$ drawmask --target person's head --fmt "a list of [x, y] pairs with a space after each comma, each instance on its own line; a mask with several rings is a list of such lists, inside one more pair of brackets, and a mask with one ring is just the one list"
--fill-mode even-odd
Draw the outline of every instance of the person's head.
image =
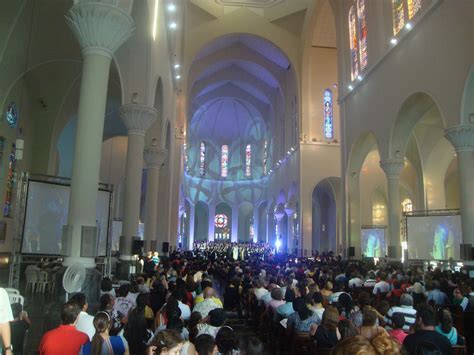
[[131, 283], [129, 287], [129, 291], [130, 293], [134, 293], [135, 294], [139, 292], [138, 283], [135, 281], [131, 282]]
[[315, 292], [313, 295], [313, 300], [314, 304], [321, 304], [323, 300], [323, 297], [321, 293], [319, 292]]
[[69, 301], [62, 306], [61, 319], [61, 324], [66, 325], [71, 325], [75, 324], [76, 321], [78, 316], [81, 311], [78, 304], [74, 302]]
[[298, 299], [297, 297], [293, 303], [293, 309], [297, 312], [300, 319], [300, 320], [304, 320], [308, 318], [311, 315], [312, 311], [308, 309], [305, 299], [303, 297], [299, 297]]
[[95, 355], [96, 354], [102, 354], [102, 350], [104, 339], [103, 335], [108, 335], [109, 330], [111, 325], [111, 320], [109, 314], [100, 310], [95, 316], [93, 320], [93, 324], [96, 331], [92, 339], [91, 344], [91, 354]]
[[371, 340], [372, 347], [373, 346], [379, 354], [392, 355], [401, 354], [401, 344], [397, 342], [394, 338], [385, 333], [381, 333]]
[[373, 326], [376, 324], [377, 316], [376, 312], [374, 309], [367, 307], [362, 311], [363, 319], [362, 325], [365, 326]]
[[203, 298], [205, 299], [212, 298], [214, 295], [214, 289], [211, 287], [206, 287], [203, 292]]
[[241, 354], [242, 353], [246, 355], [259, 355], [263, 354], [264, 350], [264, 346], [262, 342], [258, 337], [254, 336], [245, 336], [240, 343]]
[[109, 294], [103, 294], [100, 299], [100, 303], [99, 310], [102, 311], [110, 310], [113, 308], [114, 302], [114, 301], [113, 297]]
[[179, 355], [182, 347], [183, 342], [181, 337], [179, 333], [174, 330], [167, 329], [159, 332], [155, 335], [150, 344], [148, 355]]
[[328, 330], [334, 331], [338, 328], [337, 327], [339, 320], [339, 313], [336, 307], [332, 306], [328, 306], [324, 312], [323, 315], [321, 325]]
[[195, 311], [191, 313], [189, 321], [189, 327], [190, 329], [196, 326], [201, 322], [202, 318], [202, 316], [200, 312]]
[[21, 303], [12, 303], [11, 306], [12, 314], [15, 319], [18, 318], [23, 310], [23, 307]]
[[325, 289], [328, 291], [331, 291], [333, 289], [333, 285], [331, 281], [327, 281], [325, 285]]
[[221, 327], [216, 335], [215, 340], [219, 353], [224, 354], [232, 354], [232, 350], [239, 350], [239, 345], [238, 340], [235, 333], [232, 328], [227, 326], [223, 326], [225, 327]]
[[358, 330], [350, 319], [343, 319], [341, 320], [340, 320], [337, 326], [341, 335], [341, 339], [345, 339], [345, 338], [354, 336], [358, 334]]
[[101, 281], [101, 286], [100, 286], [102, 291], [105, 292], [111, 291], [112, 289], [113, 288], [111, 279], [108, 277], [104, 277]]
[[216, 308], [209, 312], [209, 323], [211, 326], [218, 327], [223, 326], [227, 318], [225, 310], [221, 308]]
[[88, 306], [88, 305], [85, 294], [80, 292], [76, 293], [71, 297], [69, 301], [71, 302], [75, 302], [79, 307], [81, 310], [85, 312], [87, 310]]
[[136, 299], [136, 307], [140, 309], [145, 309], [145, 308], [148, 303], [148, 294], [139, 294]]
[[274, 288], [271, 292], [271, 296], [273, 300], [281, 301], [283, 297], [282, 292], [279, 288]]
[[129, 291], [129, 286], [128, 284], [124, 284], [120, 286], [117, 292], [119, 298], [120, 297], [126, 297], [128, 295]]
[[346, 313], [348, 313], [352, 310], [353, 306], [353, 302], [351, 296], [347, 293], [343, 292], [345, 293], [340, 294], [339, 298], [338, 299], [339, 304], [340, 304]]
[[443, 332], [445, 333], [449, 333], [453, 327], [453, 322], [451, 314], [449, 310], [447, 309], [440, 309], [438, 315], [438, 321], [440, 325]]
[[217, 346], [214, 339], [211, 335], [207, 334], [201, 334], [195, 339], [194, 344], [196, 351], [198, 355], [215, 355], [217, 352]]
[[362, 309], [366, 306], [370, 304], [370, 296], [367, 292], [363, 291], [359, 293], [358, 302], [360, 308]]
[[421, 329], [434, 327], [437, 324], [434, 310], [429, 306], [421, 303], [417, 309], [416, 322], [417, 324]]
[[397, 312], [392, 315], [392, 328], [395, 329], [402, 329], [405, 323], [405, 318], [403, 314], [404, 313]]
[[413, 306], [413, 298], [410, 294], [406, 293], [402, 295], [400, 299], [400, 305], [403, 306]]
[[168, 318], [168, 321], [166, 325], [166, 329], [171, 329], [176, 331], [179, 333], [181, 333], [184, 327], [183, 320], [182, 322], [181, 318], [175, 315], [170, 318]]
[[331, 354], [334, 355], [348, 355], [346, 354], [355, 355], [379, 355], [375, 349], [369, 341], [369, 340], [362, 336], [356, 334], [356, 336], [343, 339], [333, 348]]
[[285, 295], [285, 301], [288, 302], [294, 302], [294, 301], [296, 297], [295, 293], [291, 288], [287, 288]]

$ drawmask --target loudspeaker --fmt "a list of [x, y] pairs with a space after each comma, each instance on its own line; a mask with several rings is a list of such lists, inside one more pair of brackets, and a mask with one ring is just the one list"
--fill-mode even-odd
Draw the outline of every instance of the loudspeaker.
[[355, 247], [351, 246], [348, 249], [348, 256], [351, 257], [355, 257]]
[[164, 253], [168, 253], [169, 251], [169, 242], [163, 242], [162, 245], [162, 252]]
[[82, 226], [81, 231], [81, 257], [95, 257], [97, 253], [97, 226]]
[[460, 244], [460, 256], [461, 260], [473, 260], [473, 255], [474, 249], [472, 248], [472, 244]]
[[[132, 255], [142, 255], [143, 251], [143, 244], [144, 244], [143, 240], [137, 239], [133, 239], [132, 244]], [[138, 237], [133, 237], [136, 238]]]
[[61, 242], [61, 255], [64, 256], [70, 256], [71, 254], [71, 243], [72, 239], [73, 227], [72, 225], [63, 225], [62, 231]]

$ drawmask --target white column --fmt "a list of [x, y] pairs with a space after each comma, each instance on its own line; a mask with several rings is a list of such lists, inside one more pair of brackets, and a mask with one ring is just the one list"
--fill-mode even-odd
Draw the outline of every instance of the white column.
[[189, 215], [187, 216], [189, 225], [188, 248], [189, 250], [193, 250], [194, 237], [195, 221], [195, 205], [191, 205], [193, 206], [190, 206]]
[[253, 218], [253, 227], [254, 231], [253, 242], [256, 243], [258, 242], [260, 237], [259, 234], [259, 207], [255, 207], [254, 209]]
[[138, 236], [141, 189], [145, 136], [146, 131], [156, 120], [158, 116], [158, 111], [154, 108], [138, 104], [127, 104], [120, 108], [119, 113], [122, 120], [128, 129], [128, 141], [126, 165], [125, 180], [124, 209], [124, 216], [120, 248], [120, 252], [124, 258], [131, 257], [132, 237]]
[[238, 236], [239, 216], [239, 208], [237, 205], [233, 205], [235, 206], [232, 206], [232, 219], [231, 223], [232, 227], [231, 234], [231, 242], [237, 242], [238, 240]]
[[287, 216], [287, 251], [291, 254], [294, 250], [294, 230], [293, 226], [294, 226], [293, 222], [294, 214], [296, 209], [293, 204], [289, 203], [285, 205], [285, 212]]
[[96, 211], [104, 120], [110, 64], [113, 53], [134, 33], [134, 22], [131, 16], [114, 4], [98, 2], [76, 1], [66, 16], [66, 21], [81, 45], [83, 58], [83, 65], [74, 152], [68, 219], [68, 226], [72, 233], [69, 237], [70, 250], [69, 257], [65, 257], [64, 266], [79, 262], [88, 267], [94, 267], [94, 259], [81, 257], [81, 245], [82, 227], [96, 227]]
[[144, 150], [144, 159], [146, 164], [147, 172], [146, 200], [145, 203], [145, 229], [144, 231], [145, 247], [147, 251], [153, 251], [158, 250], [156, 229], [157, 225], [157, 220], [158, 192], [160, 168], [167, 156], [168, 152], [166, 149], [161, 149], [152, 147]]
[[285, 252], [284, 248], [288, 249], [288, 244], [283, 242], [285, 241], [283, 240], [284, 236], [283, 224], [282, 222], [285, 215], [284, 204], [280, 203], [275, 206], [274, 213], [274, 215], [277, 221], [277, 233], [275, 233], [275, 244], [278, 240], [280, 242], [279, 251], [280, 252]]
[[208, 228], [208, 236], [207, 240], [210, 241], [214, 241], [215, 231], [215, 212], [216, 208], [215, 204], [210, 204], [209, 207], [209, 214], [208, 219], [209, 217]]
[[388, 255], [392, 258], [401, 258], [401, 243], [400, 230], [401, 208], [399, 186], [400, 174], [404, 166], [404, 160], [397, 158], [390, 158], [379, 162], [387, 177], [388, 191], [388, 208], [389, 232]]
[[463, 124], [446, 129], [446, 137], [454, 146], [457, 154], [459, 175], [460, 191], [460, 198], [462, 225], [462, 234], [463, 244], [470, 244], [470, 248], [474, 246], [474, 124]]

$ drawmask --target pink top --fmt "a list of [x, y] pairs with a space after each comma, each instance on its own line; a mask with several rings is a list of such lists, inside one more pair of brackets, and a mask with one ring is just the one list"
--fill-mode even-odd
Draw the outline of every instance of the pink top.
[[392, 336], [395, 340], [401, 344], [403, 344], [404, 340], [407, 336], [409, 334], [405, 333], [402, 329], [396, 329], [389, 331], [390, 336]]

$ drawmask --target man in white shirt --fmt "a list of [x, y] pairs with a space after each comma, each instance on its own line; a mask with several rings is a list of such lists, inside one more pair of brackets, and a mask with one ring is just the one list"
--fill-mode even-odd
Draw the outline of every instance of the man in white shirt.
[[385, 323], [388, 330], [392, 330], [392, 318], [394, 313], [400, 313], [404, 315], [405, 322], [403, 328], [404, 331], [408, 332], [413, 325], [415, 324], [417, 311], [413, 307], [413, 299], [411, 295], [407, 294], [403, 294], [400, 299], [400, 306], [394, 306], [389, 309], [386, 314], [384, 318]]
[[2, 288], [0, 288], [0, 344], [5, 350], [5, 355], [9, 355], [13, 354], [11, 344], [11, 338], [10, 321], [13, 321], [13, 317], [9, 299], [7, 292]]
[[373, 294], [376, 295], [380, 293], [386, 293], [390, 292], [391, 288], [390, 284], [386, 281], [387, 276], [386, 273], [382, 272], [380, 277], [381, 279], [380, 281], [376, 283], [373, 290]]
[[357, 275], [349, 280], [348, 284], [349, 288], [360, 288], [364, 286], [364, 281], [359, 273], [358, 275]]
[[254, 293], [258, 301], [260, 302], [265, 295], [269, 293], [269, 292], [264, 286], [264, 281], [260, 279], [259, 279], [256, 286], [258, 286], [254, 289]]
[[96, 331], [93, 322], [94, 317], [87, 313], [88, 305], [85, 294], [81, 293], [76, 293], [71, 297], [70, 302], [73, 302], [77, 304], [81, 310], [81, 311], [77, 318], [76, 325], [76, 329], [88, 335], [88, 336], [91, 341]]
[[181, 318], [186, 321], [190, 319], [191, 311], [190, 307], [186, 304], [181, 301], [184, 301], [186, 297], [186, 293], [184, 289], [179, 288], [174, 291], [173, 292], [173, 297], [178, 301], [178, 305], [181, 311]]
[[204, 300], [200, 302], [195, 305], [193, 311], [201, 313], [202, 317], [203, 318], [207, 317], [210, 311], [211, 311], [217, 308], [223, 308], [217, 304], [213, 299], [214, 291], [211, 287], [206, 287], [203, 292], [203, 296]]

